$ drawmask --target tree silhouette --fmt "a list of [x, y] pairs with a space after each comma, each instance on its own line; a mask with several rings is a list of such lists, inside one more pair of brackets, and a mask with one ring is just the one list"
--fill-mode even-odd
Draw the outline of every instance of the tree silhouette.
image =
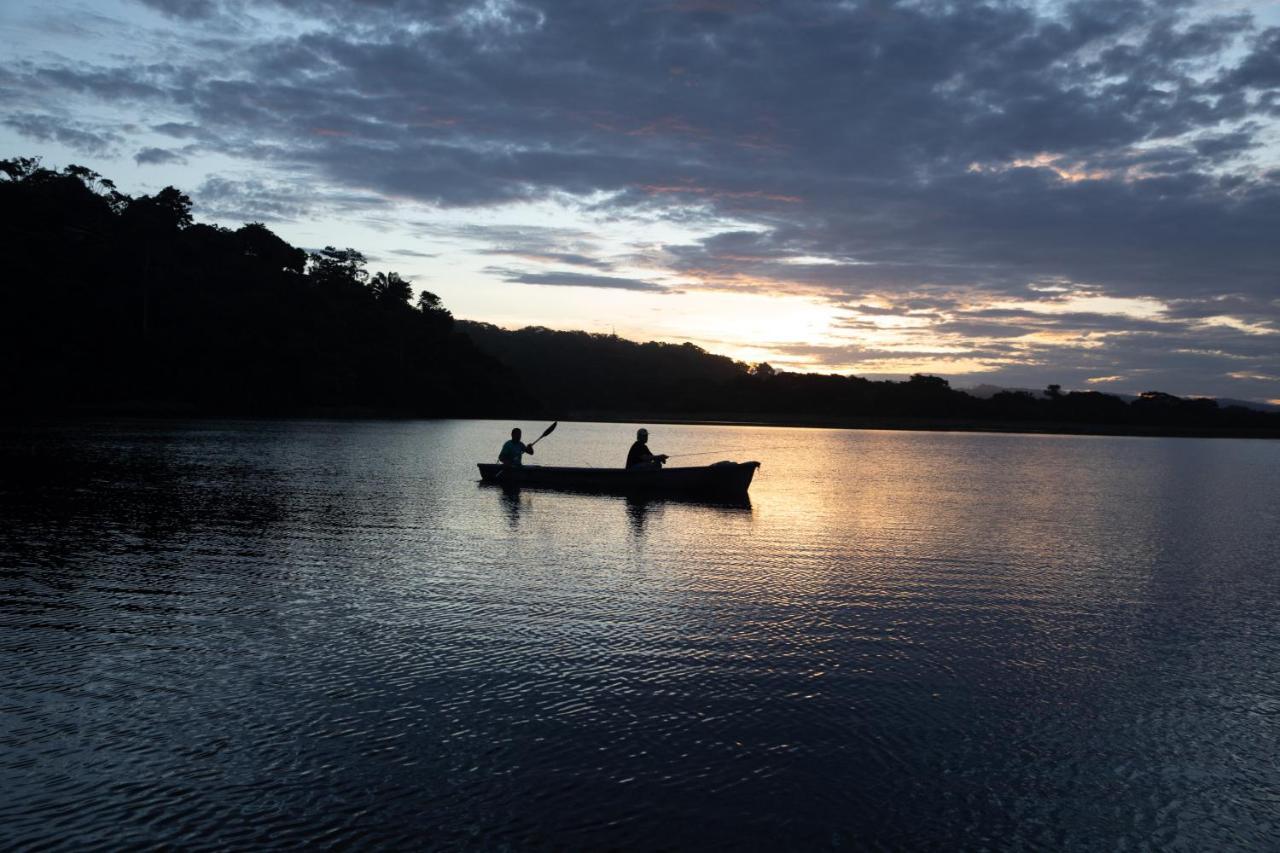
[[1175, 408], [1156, 410], [1150, 404], [1095, 392], [1059, 392], [1054, 398], [1021, 391], [1003, 391], [983, 400], [952, 388], [946, 378], [916, 373], [904, 382], [866, 380], [855, 376], [804, 374], [781, 371], [764, 364], [749, 366], [703, 351], [690, 344], [635, 343], [612, 335], [556, 331], [535, 327], [509, 331], [484, 323], [460, 322], [461, 328], [481, 346], [508, 364], [540, 401], [555, 413], [576, 412], [589, 416], [614, 412], [628, 415], [646, 413], [723, 418], [758, 417], [765, 420], [802, 418], [825, 419], [889, 418], [976, 425], [991, 423], [1035, 424], [1036, 429], [1059, 427], [1076, 431], [1127, 431], [1181, 427], [1279, 430], [1280, 414], [1238, 408], [1207, 415], [1208, 405], [1162, 394], [1177, 403]]
[[417, 307], [420, 312], [427, 314], [438, 312], [449, 313], [444, 308], [439, 297], [435, 294], [426, 290], [422, 290], [419, 294], [417, 302]]
[[248, 223], [235, 232], [237, 237], [242, 254], [250, 258], [259, 259], [267, 268], [275, 268], [299, 274], [303, 273], [308, 258], [307, 253], [288, 244], [260, 223]]
[[320, 251], [310, 254], [308, 258], [309, 264], [307, 272], [311, 281], [320, 287], [329, 289], [336, 292], [352, 292], [363, 287], [369, 275], [366, 269], [367, 259], [360, 251], [350, 248], [338, 250], [332, 246], [327, 246]]
[[91, 170], [74, 164], [59, 172], [43, 168], [36, 157], [0, 161], [0, 218], [20, 250], [12, 253], [0, 290], [0, 378], [3, 409], [150, 410], [289, 412], [319, 407], [428, 414], [480, 414], [532, 405], [510, 373], [452, 328], [452, 317], [436, 299], [426, 312], [411, 310], [409, 282], [393, 271], [380, 271], [370, 279], [365, 256], [357, 250], [329, 247], [309, 255], [255, 222], [234, 230], [193, 222], [190, 198], [170, 186], [153, 195], [130, 198]]
[[387, 306], [409, 308], [408, 303], [412, 296], [412, 289], [409, 282], [401, 278], [399, 274], [395, 272], [386, 273], [380, 272], [374, 275], [370, 282], [370, 289], [376, 301]]
[[1008, 423], [1083, 430], [1177, 431], [1252, 430], [1271, 436], [1280, 432], [1280, 415], [1149, 391], [1130, 403], [1116, 396], [1049, 387], [1044, 396], [1004, 391], [984, 400], [957, 391], [943, 377], [915, 374], [904, 382], [782, 371], [764, 363], [751, 367], [688, 344], [638, 343], [610, 335], [531, 328], [510, 331], [487, 324], [456, 322], [436, 294], [422, 289], [413, 306], [411, 284], [393, 270], [370, 271], [361, 251], [330, 246], [311, 254], [286, 242], [259, 222], [232, 229], [193, 222], [191, 199], [173, 187], [132, 199], [86, 166], [45, 169], [38, 158], [0, 159], [0, 226], [10, 238], [0, 299], [0, 407], [9, 411], [180, 411], [281, 413], [308, 411], [392, 412], [419, 415], [494, 415], [536, 411], [731, 417], [827, 419], [893, 418], [912, 423]]

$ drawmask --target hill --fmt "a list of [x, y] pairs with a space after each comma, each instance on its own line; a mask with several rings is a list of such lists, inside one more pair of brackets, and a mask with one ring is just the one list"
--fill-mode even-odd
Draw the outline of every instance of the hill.
[[1095, 392], [1064, 392], [1055, 384], [1040, 392], [995, 390], [985, 397], [964, 393], [937, 376], [915, 375], [903, 382], [776, 371], [766, 363], [750, 366], [687, 344], [633, 342], [608, 335], [535, 328], [508, 330], [484, 323], [456, 322], [434, 293], [417, 293], [395, 272], [370, 273], [360, 251], [330, 247], [310, 253], [289, 244], [258, 222], [231, 229], [194, 222], [189, 198], [173, 187], [135, 198], [120, 193], [110, 181], [81, 166], [49, 171], [33, 159], [0, 160], [0, 225], [6, 238], [6, 274], [0, 289], [0, 410], [15, 413], [83, 412], [460, 416], [541, 415], [626, 418], [721, 419], [841, 425], [1187, 434], [1280, 435], [1280, 414], [1150, 391], [1130, 400]]
[[1065, 392], [1055, 384], [1039, 392], [992, 389], [985, 397], [953, 389], [943, 378], [918, 374], [903, 382], [869, 380], [854, 376], [778, 372], [767, 364], [748, 366], [689, 344], [639, 343], [609, 335], [531, 327], [512, 331], [484, 323], [460, 321], [458, 325], [484, 350], [509, 366], [548, 416], [755, 420], [762, 422], [1131, 433], [1280, 435], [1280, 415], [1236, 406], [1219, 406], [1215, 400], [1177, 397], [1154, 390], [1130, 399], [1094, 392]]
[[0, 382], [5, 390], [0, 408], [12, 412], [130, 411], [232, 413], [399, 413], [421, 415], [478, 415], [506, 409], [514, 400], [530, 404], [509, 371], [455, 330], [453, 318], [435, 295], [423, 290], [412, 305], [410, 284], [394, 272], [370, 274], [360, 251], [330, 247], [310, 254], [285, 242], [260, 223], [233, 230], [193, 222], [190, 198], [170, 186], [152, 196], [128, 197], [102, 176], [76, 165], [55, 173], [32, 159], [0, 161], [0, 217], [7, 245], [5, 282], [0, 287]]

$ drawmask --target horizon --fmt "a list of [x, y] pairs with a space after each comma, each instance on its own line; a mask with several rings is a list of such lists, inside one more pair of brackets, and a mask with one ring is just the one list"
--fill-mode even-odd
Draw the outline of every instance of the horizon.
[[[941, 376], [956, 390], [975, 396], [983, 396], [973, 393], [988, 391], [993, 394], [1001, 391], [1026, 392], [1043, 396], [1050, 386], [1058, 385], [1063, 393], [1082, 392], [1099, 392], [1122, 398], [1136, 399], [1144, 393], [1154, 392], [1161, 393], [1164, 389], [1150, 388], [1140, 392], [1131, 393], [1114, 390], [1104, 391], [1095, 388], [1066, 386], [1050, 381], [1039, 387], [1003, 385], [989, 382], [977, 382], [966, 384], [957, 384], [947, 377]], [[669, 341], [626, 338], [613, 332], [603, 332], [580, 329], [530, 325], [509, 326], [470, 318], [456, 317], [460, 321], [466, 323], [486, 323], [509, 332], [514, 332], [532, 329], [544, 329], [551, 332], [601, 334], [608, 334], [635, 344], [657, 343], [662, 344], [681, 344], [694, 342], [681, 340]], [[888, 381], [897, 382], [909, 380], [911, 375], [892, 374], [884, 375], [845, 373], [837, 371], [795, 370], [788, 368], [775, 368], [769, 365], [780, 373], [786, 372], [844, 376], [872, 381]], [[1185, 395], [1187, 399], [1207, 399], [1236, 401], [1224, 395]], [[1280, 401], [1261, 401], [1239, 401], [1252, 403], [1260, 407], [1280, 408]], [[751, 363], [733, 359], [745, 367], [752, 368], [768, 362]], [[705, 350], [708, 355], [732, 358], [724, 353]], [[938, 376], [926, 372], [926, 376]]]
[[782, 370], [899, 379], [925, 372], [964, 387], [1063, 388], [1134, 396], [1148, 390], [1280, 405], [1280, 65], [1280, 3], [1052, 2], [955, 7], [933, 2], [797, 3], [766, 9], [729, 2], [635, 3], [600, 9], [572, 4], [394, 2], [383, 9], [326, 0], [307, 18], [290, 0], [105, 0], [71, 4], [14, 3], [0, 12], [7, 57], [0, 125], [0, 157], [42, 156], [46, 166], [87, 165], [135, 196], [172, 185], [192, 196], [198, 221], [234, 227], [257, 220], [298, 247], [349, 246], [367, 254], [370, 270], [396, 271], [439, 296], [460, 320], [605, 333], [637, 341], [691, 342], [710, 352]]

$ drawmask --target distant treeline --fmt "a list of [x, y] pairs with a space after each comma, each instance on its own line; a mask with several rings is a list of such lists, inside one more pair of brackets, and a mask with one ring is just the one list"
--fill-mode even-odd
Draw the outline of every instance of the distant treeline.
[[185, 411], [234, 414], [361, 413], [428, 415], [565, 415], [740, 416], [754, 419], [829, 422], [893, 419], [1153, 431], [1228, 430], [1280, 435], [1280, 414], [1151, 392], [1131, 401], [1096, 392], [1000, 392], [985, 400], [954, 389], [942, 378], [918, 374], [903, 382], [775, 371], [767, 364], [749, 366], [687, 344], [637, 343], [609, 335], [530, 328], [512, 331], [481, 323], [456, 322], [432, 292], [417, 293], [395, 272], [370, 274], [360, 251], [330, 247], [310, 253], [290, 245], [259, 223], [233, 230], [192, 222], [190, 198], [170, 186], [151, 196], [129, 197], [93, 171], [73, 165], [56, 172], [26, 158], [0, 161], [0, 208], [7, 248], [0, 303], [0, 408], [12, 411]]
[[42, 168], [36, 159], [0, 160], [0, 209], [6, 242], [4, 283], [0, 288], [0, 381], [5, 409], [22, 411], [191, 411], [225, 413], [378, 412], [463, 415], [497, 413], [532, 405], [508, 370], [455, 330], [453, 318], [432, 292], [412, 293], [409, 283], [393, 272], [370, 275], [361, 252], [330, 247], [310, 254], [285, 242], [259, 223], [233, 230], [192, 222], [190, 198], [170, 186], [151, 196], [129, 197], [93, 171], [73, 165], [58, 172]]
[[853, 376], [781, 372], [765, 364], [750, 366], [708, 353], [691, 344], [636, 343], [610, 335], [557, 331], [533, 327], [511, 332], [492, 325], [462, 321], [458, 324], [480, 347], [510, 365], [533, 395], [552, 413], [649, 412], [674, 416], [706, 414], [841, 421], [882, 418], [1146, 428], [1280, 430], [1280, 414], [1237, 406], [1221, 407], [1212, 399], [1182, 398], [1152, 390], [1131, 401], [1098, 392], [1064, 391], [1052, 384], [1042, 394], [1006, 390], [984, 399], [952, 388], [944, 378], [918, 374], [903, 382], [869, 380]]

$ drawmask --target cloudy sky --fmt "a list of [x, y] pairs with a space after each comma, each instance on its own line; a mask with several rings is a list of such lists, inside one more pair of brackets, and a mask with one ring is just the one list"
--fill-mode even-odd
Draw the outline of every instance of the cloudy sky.
[[358, 247], [376, 270], [396, 270], [437, 293], [458, 316], [503, 324], [583, 328], [643, 339], [691, 340], [713, 351], [783, 367], [889, 377], [925, 370], [964, 385], [1064, 386], [1130, 393], [1149, 389], [1280, 402], [1280, 2], [1098, 0], [1021, 2], [660, 0], [4, 0], [0, 12], [0, 156], [43, 155], [46, 165], [87, 164], [136, 194], [173, 184], [193, 196], [200, 220], [233, 226], [261, 220], [296, 245]]

